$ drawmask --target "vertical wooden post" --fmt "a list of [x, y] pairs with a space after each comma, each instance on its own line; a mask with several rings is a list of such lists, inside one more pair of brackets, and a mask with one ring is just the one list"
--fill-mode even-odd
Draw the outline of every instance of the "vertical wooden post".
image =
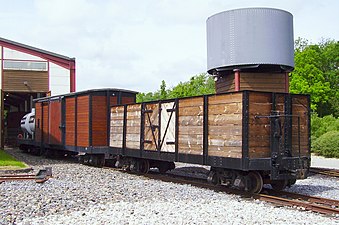
[[288, 93], [289, 93], [289, 74], [287, 71], [285, 74], [285, 92]]
[[235, 82], [235, 91], [240, 91], [240, 70], [237, 69], [233, 71], [236, 73], [234, 74], [235, 78], [234, 80]]

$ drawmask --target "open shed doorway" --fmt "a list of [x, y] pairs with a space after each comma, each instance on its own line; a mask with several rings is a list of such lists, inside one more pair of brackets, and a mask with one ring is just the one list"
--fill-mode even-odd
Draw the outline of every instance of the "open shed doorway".
[[6, 146], [16, 146], [16, 140], [18, 135], [23, 133], [20, 126], [20, 122], [22, 118], [25, 114], [29, 113], [34, 106], [33, 103], [33, 99], [47, 96], [46, 93], [38, 93], [30, 92], [32, 93], [18, 92], [10, 92], [2, 91], [3, 108], [2, 106], [3, 111], [2, 113], [4, 118], [3, 122], [2, 131], [2, 142]]

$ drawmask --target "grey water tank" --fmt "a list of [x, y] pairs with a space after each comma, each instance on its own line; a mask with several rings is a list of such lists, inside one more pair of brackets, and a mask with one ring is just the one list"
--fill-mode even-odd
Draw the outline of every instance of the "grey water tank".
[[217, 71], [227, 70], [265, 67], [266, 68], [279, 69], [282, 71], [292, 71], [294, 67], [294, 49], [293, 26], [293, 17], [291, 13], [282, 10], [269, 8], [245, 8], [221, 12], [212, 16], [207, 19], [207, 70], [211, 74]]

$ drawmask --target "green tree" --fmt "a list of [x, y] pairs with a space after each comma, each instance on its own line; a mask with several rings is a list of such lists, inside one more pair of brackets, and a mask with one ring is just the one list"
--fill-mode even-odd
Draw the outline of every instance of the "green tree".
[[338, 71], [339, 61], [339, 46], [338, 42], [331, 40], [326, 40], [311, 46], [307, 40], [299, 38], [295, 43], [295, 70], [290, 75], [290, 93], [296, 93], [311, 94], [311, 106], [312, 110], [317, 112], [321, 116], [332, 114], [339, 116], [339, 105], [338, 101], [339, 95], [339, 75]]
[[169, 92], [169, 97], [172, 98], [185, 97], [202, 95], [207, 94], [211, 94], [215, 93], [215, 89], [214, 82], [213, 78], [205, 73], [204, 73], [197, 75], [190, 78], [190, 81], [185, 82], [181, 82], [171, 90]]
[[215, 93], [215, 89], [214, 82], [213, 78], [205, 73], [202, 73], [195, 76], [191, 77], [189, 81], [184, 82], [180, 82], [179, 84], [172, 88], [166, 90], [166, 84], [164, 80], [161, 82], [160, 89], [154, 92], [142, 93], [137, 94], [137, 102], [144, 102], [156, 100], [165, 99], [184, 97], [194, 96], [206, 94], [211, 94]]

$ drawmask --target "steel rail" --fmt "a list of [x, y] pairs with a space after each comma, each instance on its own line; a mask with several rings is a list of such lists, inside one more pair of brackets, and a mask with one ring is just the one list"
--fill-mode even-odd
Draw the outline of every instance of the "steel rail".
[[336, 177], [339, 178], [339, 170], [337, 169], [321, 168], [315, 167], [311, 167], [309, 171], [312, 173], [319, 174], [332, 177]]
[[6, 174], [0, 175], [0, 183], [2, 183], [6, 181], [16, 181], [31, 180], [35, 180], [36, 183], [43, 183], [52, 177], [52, 169], [51, 167], [47, 167], [47, 168], [39, 170], [38, 173], [34, 174]]
[[[161, 180], [161, 181], [181, 184], [185, 184], [193, 186], [212, 190], [229, 194], [235, 194], [240, 196], [246, 199], [256, 199], [268, 202], [277, 205], [283, 206], [296, 207], [300, 210], [306, 210], [323, 214], [330, 215], [339, 215], [339, 201], [337, 200], [310, 196], [296, 193], [281, 191], [277, 191], [270, 189], [265, 189], [259, 194], [252, 194], [242, 191], [225, 187], [226, 186], [218, 186], [211, 184], [207, 183], [206, 179], [194, 177], [190, 177], [182, 175], [177, 175], [168, 173], [164, 174], [160, 174], [152, 171], [147, 174], [143, 174], [144, 177], [151, 179]], [[109, 168], [114, 170], [126, 172], [120, 169], [114, 168]], [[138, 174], [132, 173], [130, 173], [136, 175]]]

